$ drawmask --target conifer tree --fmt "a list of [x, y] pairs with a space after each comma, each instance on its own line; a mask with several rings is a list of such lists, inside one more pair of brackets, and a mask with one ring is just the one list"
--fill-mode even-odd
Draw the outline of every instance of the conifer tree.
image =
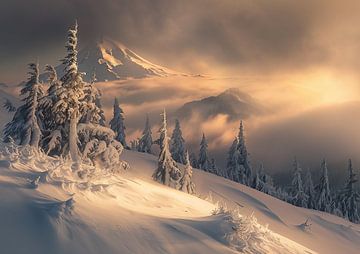
[[298, 162], [296, 158], [294, 159], [293, 168], [293, 176], [291, 189], [292, 199], [292, 203], [297, 206], [302, 207], [307, 207], [307, 197], [304, 191], [302, 179], [301, 174], [302, 171]]
[[317, 210], [328, 212], [329, 212], [330, 214], [331, 210], [332, 199], [329, 185], [327, 164], [325, 159], [324, 158], [321, 164], [321, 175], [319, 183], [316, 188], [316, 192], [317, 196], [316, 201], [316, 206]]
[[185, 166], [184, 170], [183, 175], [180, 181], [180, 190], [181, 190], [190, 194], [195, 194], [195, 185], [192, 181], [192, 173], [193, 175], [192, 167], [190, 164], [189, 156], [188, 152], [186, 152], [185, 161]]
[[78, 71], [77, 53], [78, 55], [77, 46], [77, 34], [78, 28], [77, 23], [73, 27], [69, 29], [66, 45], [67, 55], [62, 61], [64, 68], [64, 74], [61, 78], [62, 86], [57, 92], [58, 100], [53, 106], [53, 110], [55, 114], [55, 120], [57, 124], [64, 125], [67, 136], [67, 143], [66, 147], [69, 152], [70, 156], [74, 163], [75, 169], [78, 169], [80, 160], [79, 152], [77, 144], [78, 140], [77, 128], [81, 115], [87, 113], [89, 106], [85, 101], [84, 82], [82, 78], [83, 74]]
[[3, 105], [4, 108], [9, 112], [16, 112], [16, 108], [17, 109], [12, 103], [9, 99], [6, 99]]
[[160, 133], [159, 143], [160, 147], [160, 152], [158, 162], [158, 166], [153, 175], [153, 179], [165, 185], [178, 189], [179, 181], [181, 177], [181, 172], [176, 163], [172, 158], [169, 147], [169, 138], [167, 132], [167, 124], [166, 111], [164, 110], [162, 115], [163, 119], [162, 121], [162, 125], [159, 131]]
[[189, 157], [190, 163], [193, 168], [198, 168], [198, 160], [195, 153], [193, 152], [192, 152]]
[[229, 149], [226, 166], [226, 175], [225, 173], [224, 177], [233, 180], [233, 174], [236, 170], [237, 162], [235, 158], [235, 155], [238, 143], [238, 139], [236, 136], [232, 144]]
[[175, 121], [175, 127], [173, 133], [172, 133], [170, 150], [174, 160], [179, 163], [184, 164], [186, 163], [185, 148], [185, 141], [183, 137], [182, 138], [182, 133], [179, 120], [177, 118]]
[[358, 180], [355, 173], [353, 168], [351, 159], [349, 159], [348, 166], [348, 179], [344, 189], [340, 193], [338, 202], [340, 203], [341, 213], [342, 211], [343, 216], [352, 222], [356, 223], [360, 222], [360, 213], [359, 215], [360, 209], [359, 210], [360, 200], [360, 196], [359, 192], [355, 189], [355, 184]]
[[307, 208], [312, 209], [316, 209], [316, 205], [315, 200], [316, 196], [315, 195], [315, 191], [313, 183], [311, 174], [310, 169], [308, 169], [305, 176], [304, 189], [304, 191], [308, 198], [307, 201]]
[[251, 187], [265, 193], [269, 195], [274, 195], [275, 193], [275, 189], [273, 185], [273, 181], [271, 177], [265, 173], [265, 170], [263, 164], [261, 163], [258, 170], [257, 171], [252, 182]]
[[105, 119], [104, 112], [101, 105], [101, 91], [97, 88], [95, 86], [96, 79], [95, 72], [94, 72], [90, 81], [90, 83], [84, 83], [84, 95], [85, 93], [84, 99], [85, 105], [83, 114], [80, 120], [81, 123], [89, 123], [98, 124], [102, 126], [105, 126]]
[[210, 165], [211, 167], [210, 161], [208, 155], [208, 146], [206, 138], [204, 132], [202, 138], [200, 145], [200, 150], [199, 154], [198, 165], [199, 169], [201, 169], [207, 172], [211, 171], [210, 170]]
[[39, 71], [38, 64], [32, 63], [29, 66], [29, 77], [27, 82], [21, 90], [20, 95], [26, 96], [21, 100], [25, 103], [18, 108], [11, 122], [7, 123], [4, 130], [4, 141], [7, 142], [13, 139], [19, 141], [20, 145], [29, 145], [37, 149], [40, 141], [41, 135], [41, 131], [38, 120], [38, 107], [40, 98], [44, 95], [41, 85], [39, 81]]
[[139, 139], [138, 146], [138, 151], [151, 154], [152, 152], [152, 143], [153, 145], [152, 133], [150, 124], [149, 117], [147, 114], [146, 117], [145, 127], [142, 134], [141, 138]]
[[115, 132], [116, 136], [116, 138], [115, 139], [119, 141], [123, 146], [123, 147], [128, 148], [126, 141], [126, 138], [124, 120], [123, 111], [120, 106], [119, 102], [117, 98], [114, 99], [113, 112], [113, 117], [110, 121], [110, 128]]
[[210, 162], [210, 168], [209, 172], [214, 174], [216, 175], [220, 175], [219, 169], [217, 167], [216, 162], [214, 158], [212, 158]]
[[228, 178], [232, 180], [246, 185], [250, 185], [251, 183], [252, 171], [248, 153], [246, 148], [244, 130], [243, 122], [241, 120], [240, 124], [239, 133], [229, 150], [227, 164], [227, 174]]
[[45, 133], [46, 137], [52, 130], [57, 129], [57, 125], [55, 121], [55, 116], [53, 110], [53, 106], [58, 100], [57, 93], [59, 90], [61, 86], [60, 82], [58, 79], [56, 71], [54, 67], [50, 65], [45, 65], [45, 70], [46, 74], [47, 72], [48, 78], [47, 82], [49, 86], [47, 91], [47, 95], [43, 97], [40, 101], [40, 110], [42, 117], [43, 126], [42, 126], [44, 131], [49, 133]]

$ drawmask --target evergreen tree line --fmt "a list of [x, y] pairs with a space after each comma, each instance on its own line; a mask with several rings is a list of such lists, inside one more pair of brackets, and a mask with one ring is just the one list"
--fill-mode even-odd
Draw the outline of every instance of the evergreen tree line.
[[[253, 172], [248, 152], [246, 147], [243, 122], [241, 120], [238, 134], [229, 148], [225, 170], [222, 170], [216, 166], [214, 159], [209, 159], [208, 146], [205, 135], [203, 134], [200, 144], [199, 154], [198, 159], [195, 153], [188, 154], [185, 147], [185, 142], [182, 133], [179, 120], [176, 119], [174, 129], [170, 140], [170, 144], [165, 144], [170, 151], [166, 150], [167, 157], [171, 156], [172, 161], [198, 168], [207, 172], [215, 174], [258, 190], [272, 196], [297, 206], [331, 213], [347, 219], [356, 223], [360, 223], [360, 195], [355, 185], [358, 181], [350, 159], [348, 166], [348, 177], [343, 189], [336, 191], [331, 191], [328, 176], [328, 170], [326, 161], [324, 158], [321, 163], [321, 175], [316, 185], [313, 183], [311, 171], [308, 169], [304, 176], [297, 158], [294, 159], [292, 172], [292, 180], [288, 187], [275, 186], [272, 177], [265, 172], [264, 165], [260, 164], [259, 169]], [[145, 128], [141, 137], [132, 148], [141, 152], [152, 153], [151, 148], [152, 144], [159, 144], [158, 141], [152, 141], [151, 128], [149, 122], [149, 118], [147, 115]], [[170, 186], [177, 187], [171, 184], [167, 180], [158, 178], [159, 171], [157, 170], [156, 179], [165, 184]], [[179, 177], [175, 177], [178, 173], [174, 173], [171, 180], [176, 182]], [[160, 138], [160, 147], [162, 146], [164, 138]], [[171, 176], [170, 172], [177, 172], [171, 170], [166, 174]], [[177, 166], [173, 164], [174, 166], [168, 167], [170, 169]]]

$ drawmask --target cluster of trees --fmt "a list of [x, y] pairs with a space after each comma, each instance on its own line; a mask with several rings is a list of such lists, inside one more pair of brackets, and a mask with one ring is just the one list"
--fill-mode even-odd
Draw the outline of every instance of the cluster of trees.
[[105, 127], [105, 117], [101, 105], [101, 93], [94, 85], [96, 77], [89, 83], [83, 82], [83, 73], [79, 72], [77, 58], [77, 36], [78, 28], [77, 23], [68, 30], [66, 46], [67, 54], [62, 61], [64, 68], [63, 74], [59, 79], [54, 67], [47, 65], [45, 69], [48, 79], [45, 83], [39, 81], [39, 63], [29, 63], [29, 78], [20, 92], [23, 104], [16, 109], [9, 102], [4, 105], [9, 111], [16, 111], [12, 119], [4, 128], [3, 137], [5, 142], [14, 141], [21, 145], [28, 145], [36, 150], [41, 149], [49, 155], [70, 157], [73, 162], [73, 170], [78, 172], [80, 176], [84, 176], [80, 167], [82, 162], [101, 163], [107, 167], [122, 165], [119, 157], [124, 147], [126, 147], [122, 111], [116, 98], [114, 105], [114, 116], [110, 123], [111, 128]]
[[176, 162], [172, 156], [179, 156], [171, 153], [169, 142], [170, 138], [168, 137], [167, 130], [167, 125], [166, 110], [162, 114], [162, 122], [161, 127], [159, 131], [160, 137], [157, 143], [160, 147], [160, 150], [158, 162], [158, 166], [153, 175], [153, 179], [165, 185], [193, 194], [195, 193], [195, 185], [192, 181], [192, 167], [190, 164], [188, 153], [186, 151], [185, 157], [183, 158], [185, 166], [184, 170], [181, 170]]
[[356, 223], [360, 222], [360, 195], [355, 186], [357, 179], [350, 159], [348, 169], [348, 179], [343, 189], [335, 192], [331, 192], [329, 181], [327, 164], [325, 158], [321, 163], [321, 175], [316, 186], [313, 181], [311, 172], [308, 168], [304, 176], [297, 158], [293, 161], [292, 180], [289, 186], [282, 187], [274, 185], [272, 177], [265, 172], [264, 165], [260, 164], [259, 169], [254, 172], [251, 164], [245, 141], [244, 128], [243, 122], [241, 120], [239, 131], [231, 145], [228, 152], [226, 167], [222, 170], [216, 167], [213, 159], [209, 159], [208, 146], [204, 133], [201, 140], [198, 160], [194, 152], [189, 156], [185, 148], [185, 143], [180, 126], [180, 122], [176, 119], [175, 126], [169, 143], [164, 144], [164, 139], [163, 135], [167, 135], [164, 128], [166, 128], [166, 118], [161, 131], [161, 136], [159, 140], [153, 141], [151, 135], [151, 129], [148, 116], [142, 136], [134, 149], [143, 152], [151, 153], [151, 146], [154, 144], [160, 144], [161, 151], [159, 161], [159, 167], [154, 175], [155, 179], [169, 186], [179, 188], [178, 184], [181, 174], [178, 170], [176, 162], [212, 173], [245, 185], [292, 204], [301, 207], [318, 210], [334, 214], [345, 218]]

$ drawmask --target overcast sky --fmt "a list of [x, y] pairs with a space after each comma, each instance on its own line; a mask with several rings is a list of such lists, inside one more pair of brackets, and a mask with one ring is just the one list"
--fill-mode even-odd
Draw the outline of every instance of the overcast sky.
[[0, 29], [1, 33], [0, 48], [0, 80], [10, 82], [19, 80], [20, 71], [25, 72], [25, 63], [39, 57], [41, 62], [55, 63], [63, 54], [64, 36], [69, 25], [77, 18], [80, 26], [81, 45], [85, 45], [89, 39], [101, 36], [109, 36], [119, 40], [154, 62], [185, 71], [231, 75], [247, 74], [266, 75], [304, 71], [317, 67], [334, 68], [357, 74], [359, 67], [360, 30], [357, 25], [359, 21], [360, 2], [356, 0], [333, 1], [317, 0], [305, 1], [289, 0], [120, 0], [65, 0], [59, 1], [37, 0], [28, 1], [18, 0], [2, 0], [0, 11]]
[[[155, 63], [183, 72], [207, 74], [219, 77], [236, 77], [225, 82], [214, 80], [211, 89], [217, 85], [221, 88], [235, 86], [240, 87], [277, 113], [266, 118], [247, 123], [250, 149], [257, 161], [264, 160], [273, 171], [282, 170], [295, 154], [304, 160], [306, 165], [313, 166], [324, 156], [328, 156], [338, 166], [349, 156], [354, 156], [360, 149], [360, 137], [354, 129], [360, 123], [353, 118], [359, 118], [360, 106], [353, 101], [359, 101], [360, 89], [359, 80], [360, 60], [360, 0], [322, 0], [134, 0], [63, 0], [59, 1], [39, 0], [1, 0], [0, 13], [0, 82], [17, 83], [26, 77], [26, 64], [39, 58], [41, 64], [57, 64], [64, 54], [64, 43], [67, 29], [77, 18], [79, 25], [80, 47], [101, 36], [107, 36], [120, 41], [139, 54]], [[214, 139], [221, 139], [221, 146], [210, 142], [210, 146], [222, 151], [231, 141], [239, 123], [229, 123], [219, 118], [204, 126]], [[340, 129], [344, 138], [332, 139]], [[227, 128], [227, 133], [221, 129], [213, 126]], [[137, 110], [124, 106], [128, 110]], [[337, 124], [332, 125], [334, 118]]]

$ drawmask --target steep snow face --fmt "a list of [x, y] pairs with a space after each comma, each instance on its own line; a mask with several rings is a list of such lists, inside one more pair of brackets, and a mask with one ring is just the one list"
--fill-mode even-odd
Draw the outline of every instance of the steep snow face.
[[[100, 41], [101, 42], [91, 43], [79, 51], [78, 58], [78, 63], [79, 71], [84, 73], [84, 80], [89, 82], [94, 73], [95, 73], [97, 81], [101, 82], [104, 81], [109, 81], [132, 78], [143, 78], [153, 76], [164, 77], [174, 75], [180, 75], [179, 73], [158, 65], [154, 64], [138, 55], [134, 52], [119, 42], [107, 38]], [[64, 67], [60, 65], [56, 67], [59, 76], [61, 76]], [[47, 77], [43, 74], [42, 78], [43, 80]]]
[[223, 254], [240, 253], [316, 253], [311, 250], [273, 232], [258, 223], [254, 217], [245, 217], [236, 212], [227, 212], [205, 200], [164, 186], [153, 181], [151, 175], [157, 162], [154, 156], [127, 151], [125, 158], [135, 167], [126, 172], [115, 174], [102, 169], [89, 167], [92, 173], [88, 179], [79, 179], [70, 169], [71, 162], [61, 159], [48, 157], [29, 148], [21, 149], [10, 147], [6, 149], [2, 146], [0, 156], [0, 248], [2, 253], [55, 253], [73, 253], [77, 254], [108, 253], [138, 254], [149, 253], [165, 253], [169, 254], [186, 253], [200, 254], [205, 253]]
[[195, 114], [197, 117], [201, 117], [203, 119], [207, 119], [222, 114], [226, 115], [232, 120], [245, 119], [253, 115], [258, 115], [266, 112], [264, 107], [262, 106], [253, 98], [250, 95], [243, 92], [237, 88], [231, 88], [226, 90], [220, 94], [216, 96], [212, 96], [204, 98], [200, 100], [189, 102], [185, 104], [177, 110], [176, 115], [181, 118], [185, 118], [190, 117]]

